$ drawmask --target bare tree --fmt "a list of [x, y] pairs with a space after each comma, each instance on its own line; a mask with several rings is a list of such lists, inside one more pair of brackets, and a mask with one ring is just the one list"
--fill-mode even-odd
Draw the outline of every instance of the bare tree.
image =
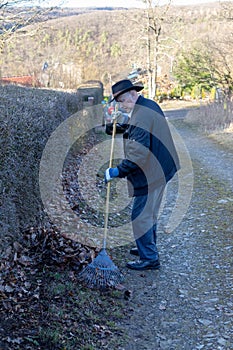
[[225, 97], [227, 98], [231, 97], [233, 89], [233, 63], [232, 59], [233, 53], [233, 31], [232, 27], [233, 19], [233, 3], [221, 3], [221, 7], [220, 16], [223, 20], [220, 26], [216, 28], [215, 32], [210, 35], [204, 42], [205, 47], [204, 49], [206, 53], [208, 53], [211, 58], [210, 66], [215, 76], [217, 83], [223, 90]]
[[[211, 57], [211, 54], [213, 58], [211, 62], [211, 67], [215, 75], [218, 85], [222, 87], [225, 95], [228, 99], [230, 97], [233, 89], [233, 65], [232, 61], [233, 49], [233, 43], [232, 32], [230, 37], [229, 34], [229, 38], [219, 38], [214, 41], [213, 39], [205, 43], [206, 47], [206, 53], [207, 51]], [[231, 41], [230, 39], [231, 36]]]
[[[43, 13], [43, 15], [51, 10], [51, 8], [42, 8], [37, 6], [33, 6], [33, 1], [27, 0], [0, 0], [0, 51], [3, 51], [5, 43], [10, 39], [12, 34], [19, 29], [34, 22], [39, 19], [39, 18]], [[46, 4], [46, 0], [40, 0], [39, 4]]]
[[233, 20], [233, 5], [232, 3], [228, 3], [224, 2], [219, 4], [221, 5], [221, 14], [223, 18], [227, 20], [232, 22]]
[[158, 58], [161, 53], [160, 47], [161, 45], [161, 37], [163, 24], [166, 17], [171, 4], [171, 0], [169, 0], [165, 6], [159, 6], [159, 1], [149, 0], [142, 0], [146, 7], [144, 11], [146, 19], [145, 28], [145, 34], [147, 58], [148, 85], [148, 90], [149, 98], [155, 98], [156, 94], [157, 87], [158, 69]]

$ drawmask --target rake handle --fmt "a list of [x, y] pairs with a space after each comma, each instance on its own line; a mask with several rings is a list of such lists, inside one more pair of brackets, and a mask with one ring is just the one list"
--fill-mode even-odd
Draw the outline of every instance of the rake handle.
[[[104, 234], [103, 247], [105, 250], [106, 246], [107, 232], [108, 227], [109, 209], [110, 187], [111, 189], [110, 180], [107, 184], [106, 202], [105, 207], [105, 213], [104, 230]], [[113, 127], [111, 144], [110, 157], [109, 164], [109, 168], [113, 167], [112, 166], [113, 157], [114, 149], [114, 145], [116, 130], [116, 126], [117, 118], [114, 118], [113, 121]], [[118, 105], [116, 104], [115, 108], [115, 112], [119, 111], [118, 110]]]

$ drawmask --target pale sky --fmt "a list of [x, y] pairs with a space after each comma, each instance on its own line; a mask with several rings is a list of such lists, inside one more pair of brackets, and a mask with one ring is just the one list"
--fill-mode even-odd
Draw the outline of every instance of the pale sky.
[[[142, 1], [138, 0], [47, 0], [46, 3], [50, 6], [74, 7], [128, 7], [142, 7]], [[172, 4], [175, 5], [193, 5], [206, 3], [223, 2], [224, 0], [176, 0], [172, 0]], [[154, 3], [162, 5], [168, 2], [169, 1], [163, 0], [156, 0]], [[233, 1], [231, 0], [226, 0], [224, 1]]]

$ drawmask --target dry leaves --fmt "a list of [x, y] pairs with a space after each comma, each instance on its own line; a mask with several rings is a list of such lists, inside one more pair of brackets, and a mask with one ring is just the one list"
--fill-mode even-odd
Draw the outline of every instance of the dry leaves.
[[39, 299], [41, 280], [37, 280], [34, 285], [28, 280], [28, 276], [36, 274], [41, 265], [45, 265], [49, 266], [57, 264], [62, 270], [70, 266], [73, 271], [79, 271], [83, 265], [91, 261], [96, 254], [95, 250], [84, 246], [76, 242], [61, 236], [52, 225], [49, 229], [42, 228], [38, 229], [32, 228], [25, 232], [21, 242], [15, 241], [12, 246], [7, 249], [0, 264], [0, 295], [3, 302], [2, 305], [3, 309], [21, 312], [23, 311], [23, 304], [26, 302], [31, 302], [32, 299]]

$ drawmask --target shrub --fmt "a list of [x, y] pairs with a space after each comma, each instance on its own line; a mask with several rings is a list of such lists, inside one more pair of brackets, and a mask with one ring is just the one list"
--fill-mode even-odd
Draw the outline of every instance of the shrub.
[[43, 223], [46, 219], [42, 207], [39, 191], [39, 169], [40, 159], [44, 148], [49, 137], [59, 124], [76, 111], [81, 108], [81, 103], [78, 99], [76, 93], [67, 93], [49, 90], [44, 90], [7, 85], [9, 86], [0, 86], [1, 99], [0, 106], [1, 111], [0, 118], [0, 143], [1, 147], [0, 178], [0, 196], [1, 212], [0, 216], [1, 232], [1, 243], [6, 242], [14, 238], [25, 228]]

